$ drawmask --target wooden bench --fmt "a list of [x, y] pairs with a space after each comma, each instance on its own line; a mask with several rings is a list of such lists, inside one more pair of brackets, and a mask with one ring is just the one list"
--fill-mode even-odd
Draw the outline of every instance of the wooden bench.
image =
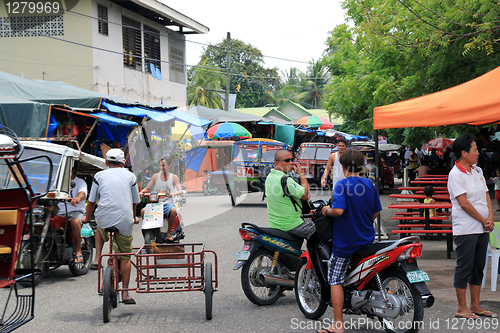
[[[416, 211], [414, 212], [396, 212], [395, 215], [400, 216], [419, 216], [420, 214], [421, 213]], [[436, 215], [441, 216], [448, 216], [452, 215], [450, 213], [442, 212], [436, 212]]]
[[[424, 228], [425, 226], [425, 224], [401, 224], [397, 226], [399, 229], [412, 228]], [[430, 228], [452, 228], [452, 224], [429, 224]]]
[[450, 230], [420, 230], [414, 229], [412, 230], [393, 230], [392, 233], [395, 234], [400, 234], [401, 239], [402, 238], [406, 237], [406, 234], [444, 234], [446, 235], [447, 245], [447, 259], [451, 259], [452, 246], [453, 232], [450, 228]]

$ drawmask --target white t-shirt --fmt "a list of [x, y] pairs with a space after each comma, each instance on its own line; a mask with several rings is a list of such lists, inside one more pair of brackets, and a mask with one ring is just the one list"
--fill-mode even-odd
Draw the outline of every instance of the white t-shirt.
[[59, 210], [59, 215], [66, 214], [66, 206], [68, 213], [75, 211], [79, 211], [85, 214], [86, 207], [85, 206], [85, 199], [88, 192], [87, 185], [84, 180], [76, 176], [74, 180], [75, 182], [75, 186], [70, 192], [70, 197], [72, 198], [77, 197], [80, 192], [84, 192], [85, 198], [79, 202], [76, 206], [71, 205], [69, 201], [65, 204], [63, 201], [58, 204]]
[[471, 173], [456, 164], [450, 172], [447, 185], [452, 205], [452, 213], [453, 235], [481, 234], [485, 232], [483, 224], [472, 217], [461, 208], [456, 198], [458, 196], [465, 193], [468, 201], [484, 218], [488, 218], [489, 212], [487, 201], [488, 189], [481, 168], [476, 166], [471, 167]]
[[406, 150], [404, 155], [404, 159], [406, 160], [408, 164], [407, 166], [408, 170], [410, 168], [409, 164], [409, 160], [410, 160], [413, 153], [411, 150]]
[[95, 215], [97, 224], [103, 229], [114, 226], [125, 236], [132, 236], [134, 218], [133, 205], [140, 202], [139, 194], [135, 175], [126, 169], [122, 168], [111, 168], [96, 173], [93, 182], [88, 200], [92, 202], [99, 200]]

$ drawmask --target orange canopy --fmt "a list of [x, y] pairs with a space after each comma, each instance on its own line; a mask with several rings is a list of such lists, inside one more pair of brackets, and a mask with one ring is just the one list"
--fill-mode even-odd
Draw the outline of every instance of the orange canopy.
[[479, 77], [454, 87], [442, 91], [400, 102], [375, 108], [373, 114], [374, 129], [413, 127], [430, 127], [446, 125], [483, 125], [500, 122], [500, 67], [497, 68]]

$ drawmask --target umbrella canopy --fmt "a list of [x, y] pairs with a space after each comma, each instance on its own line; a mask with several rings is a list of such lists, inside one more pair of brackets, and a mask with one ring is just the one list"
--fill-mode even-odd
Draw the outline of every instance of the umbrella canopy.
[[437, 138], [430, 141], [422, 146], [422, 150], [430, 150], [434, 149], [443, 151], [448, 146], [452, 147], [453, 141], [452, 139], [444, 138]]
[[212, 127], [207, 130], [207, 134], [208, 138], [212, 140], [223, 139], [236, 139], [251, 138], [252, 136], [250, 132], [242, 126], [236, 123], [227, 122], [225, 123], [221, 123], [216, 125]]
[[326, 118], [321, 116], [306, 116], [296, 121], [296, 124], [298, 124], [309, 127], [324, 129], [328, 129], [333, 128], [334, 125]]
[[205, 131], [200, 127], [192, 125], [187, 125], [184, 123], [177, 120], [172, 128], [172, 140], [184, 140], [186, 139], [198, 141], [203, 139]]

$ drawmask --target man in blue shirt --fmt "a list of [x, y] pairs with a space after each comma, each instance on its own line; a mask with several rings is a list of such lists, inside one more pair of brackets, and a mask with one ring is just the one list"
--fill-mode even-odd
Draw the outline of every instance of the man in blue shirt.
[[354, 253], [363, 247], [373, 243], [375, 236], [373, 221], [379, 214], [382, 209], [379, 197], [375, 187], [370, 180], [359, 176], [364, 164], [364, 157], [361, 152], [354, 150], [346, 150], [339, 159], [346, 178], [338, 181], [335, 187], [331, 207], [325, 206], [321, 212], [326, 216], [334, 217], [332, 247], [332, 254], [328, 263], [328, 281], [331, 287], [331, 295], [334, 314], [334, 321], [331, 327], [323, 331], [327, 332], [343, 332], [343, 321], [342, 321], [344, 297], [342, 286], [350, 260]]

